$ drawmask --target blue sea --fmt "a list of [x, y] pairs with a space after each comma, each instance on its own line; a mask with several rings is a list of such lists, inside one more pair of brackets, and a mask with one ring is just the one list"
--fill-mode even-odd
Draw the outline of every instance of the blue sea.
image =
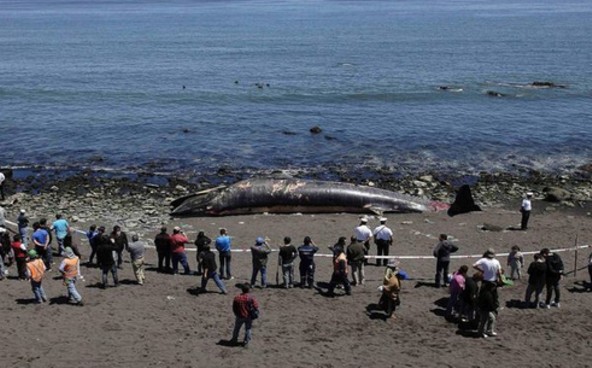
[[[382, 169], [395, 172], [518, 172], [532, 169], [547, 172], [568, 172], [592, 160], [592, 2], [588, 0], [409, 0], [375, 1], [306, 0], [248, 1], [244, 0], [106, 1], [0, 0], [0, 166], [23, 168], [38, 166], [59, 170], [96, 169], [126, 172], [137, 171], [196, 177], [223, 170], [235, 172], [263, 172], [273, 170], [322, 171], [331, 166], [351, 171]], [[547, 81], [566, 88], [533, 88], [534, 81]], [[311, 127], [321, 127], [321, 133], [311, 134]]]

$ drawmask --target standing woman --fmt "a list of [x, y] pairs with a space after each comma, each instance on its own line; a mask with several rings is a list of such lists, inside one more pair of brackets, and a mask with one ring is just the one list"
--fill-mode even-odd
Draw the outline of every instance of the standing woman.
[[202, 267], [200, 254], [204, 251], [206, 245], [208, 245], [211, 243], [211, 239], [205, 235], [204, 231], [200, 230], [197, 235], [197, 237], [194, 243], [196, 245], [197, 251], [196, 257], [197, 265], [197, 275], [202, 275]]

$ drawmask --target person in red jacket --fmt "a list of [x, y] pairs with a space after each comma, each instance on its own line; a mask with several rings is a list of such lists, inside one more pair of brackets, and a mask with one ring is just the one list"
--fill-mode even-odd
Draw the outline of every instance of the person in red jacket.
[[26, 246], [22, 243], [21, 234], [15, 234], [13, 237], [13, 242], [11, 243], [11, 247], [13, 251], [17, 267], [19, 280], [23, 280], [27, 279], [27, 250]]
[[252, 337], [252, 320], [258, 318], [259, 310], [259, 306], [255, 298], [250, 295], [250, 284], [246, 283], [241, 286], [242, 293], [236, 296], [233, 301], [233, 311], [236, 318], [232, 339], [229, 341], [233, 344], [238, 344], [238, 335], [243, 324], [245, 324], [245, 336], [242, 345], [243, 347], [247, 347]]
[[173, 269], [173, 274], [178, 274], [178, 265], [180, 262], [184, 269], [184, 274], [187, 275], [191, 274], [190, 270], [185, 249], [185, 244], [190, 242], [189, 240], [184, 234], [180, 227], [176, 226], [173, 230], [173, 233], [171, 237], [171, 250]]

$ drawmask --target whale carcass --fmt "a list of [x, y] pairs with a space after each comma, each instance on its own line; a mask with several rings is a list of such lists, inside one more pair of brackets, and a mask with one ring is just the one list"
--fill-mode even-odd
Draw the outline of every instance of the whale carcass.
[[395, 192], [377, 188], [346, 183], [297, 179], [265, 179], [261, 178], [244, 180], [232, 185], [209, 189], [176, 199], [170, 204], [174, 207], [171, 214], [175, 216], [218, 216], [263, 213], [331, 213], [346, 212], [357, 213], [418, 212], [445, 210], [449, 208], [448, 204], [436, 201], [426, 200]]

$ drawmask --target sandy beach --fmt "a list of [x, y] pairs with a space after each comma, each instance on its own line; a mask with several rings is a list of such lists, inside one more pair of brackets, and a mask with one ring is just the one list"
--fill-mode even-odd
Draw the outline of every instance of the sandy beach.
[[[526, 281], [501, 289], [497, 337], [482, 339], [443, 318], [447, 290], [433, 288], [434, 259], [401, 259], [401, 266], [412, 278], [403, 282], [402, 301], [395, 321], [370, 318], [365, 309], [378, 302], [383, 267], [366, 267], [367, 285], [353, 287], [353, 295], [329, 298], [312, 289], [254, 289], [253, 294], [261, 304], [261, 318], [254, 323], [253, 340], [248, 349], [224, 346], [231, 334], [234, 320], [231, 310], [232, 297], [240, 291], [235, 285], [250, 280], [251, 254], [238, 252], [233, 254], [234, 280], [226, 282], [230, 295], [220, 295], [212, 281], [208, 284], [209, 293], [197, 295], [192, 291], [201, 279], [197, 276], [174, 276], [155, 273], [156, 254], [153, 248], [148, 251], [147, 283], [142, 287], [135, 284], [128, 257], [121, 272], [122, 287], [101, 290], [97, 287], [100, 277], [98, 269], [81, 267], [86, 280], [78, 285], [85, 302], [83, 308], [66, 304], [65, 289], [54, 271], [43, 282], [51, 303], [34, 305], [29, 283], [11, 277], [0, 282], [0, 308], [4, 314], [3, 332], [10, 342], [0, 355], [3, 367], [60, 367], [64, 365], [94, 367], [213, 367], [217, 366], [360, 367], [364, 366], [409, 367], [485, 367], [494, 364], [510, 364], [527, 367], [589, 367], [590, 323], [592, 315], [592, 293], [586, 291], [588, 249], [579, 250], [577, 266], [574, 251], [560, 253], [568, 273], [561, 284], [561, 309], [540, 310], [519, 308], [514, 301], [523, 299]], [[478, 255], [491, 246], [499, 253], [507, 253], [512, 245], [518, 245], [526, 252], [544, 248], [568, 248], [577, 245], [592, 243], [591, 218], [584, 213], [561, 211], [535, 212], [528, 231], [481, 231], [480, 226], [485, 223], [506, 227], [517, 226], [520, 213], [502, 207], [451, 217], [443, 213], [389, 215], [388, 224], [396, 234], [391, 254], [399, 256], [430, 256], [439, 233], [448, 233], [460, 249], [457, 255]], [[200, 228], [213, 238], [220, 227], [228, 228], [235, 249], [247, 249], [258, 236], [267, 236], [274, 247], [288, 234], [298, 246], [308, 234], [326, 255], [339, 236], [349, 236], [359, 220], [355, 214], [326, 215], [259, 215], [212, 218], [188, 218], [172, 220], [168, 227], [182, 226], [192, 241]], [[330, 257], [317, 257], [317, 281], [321, 287], [330, 280]], [[273, 253], [268, 264], [270, 283], [274, 285], [278, 257]], [[451, 270], [473, 262], [476, 258], [456, 258], [451, 261]], [[90, 247], [77, 235], [83, 255], [88, 256]], [[189, 245], [190, 266], [195, 270], [195, 253]], [[151, 241], [155, 233], [144, 233], [142, 239]], [[368, 224], [373, 228], [379, 222], [373, 217]], [[506, 257], [499, 254], [498, 259], [505, 266]], [[84, 228], [87, 224], [77, 223], [75, 227]], [[377, 251], [373, 244], [371, 255]]]

